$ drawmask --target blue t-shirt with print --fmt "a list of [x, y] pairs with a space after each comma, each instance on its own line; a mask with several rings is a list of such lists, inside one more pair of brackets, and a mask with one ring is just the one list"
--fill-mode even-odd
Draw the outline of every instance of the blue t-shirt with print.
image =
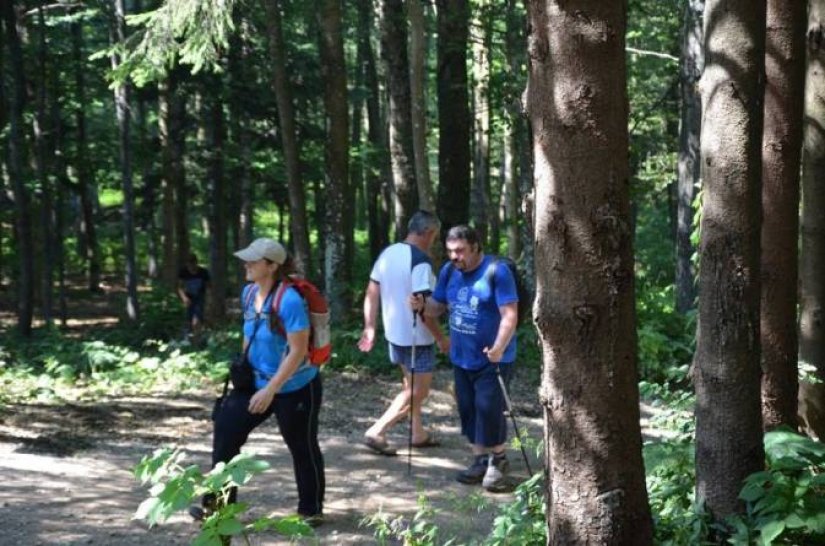
[[[249, 349], [248, 359], [255, 373], [255, 385], [257, 390], [263, 388], [278, 370], [288, 346], [286, 337], [279, 334], [278, 329], [270, 329], [270, 314], [272, 310], [272, 300], [275, 296], [276, 287], [263, 303], [260, 314], [256, 313], [254, 305], [254, 292], [250, 295], [249, 290], [258, 290], [257, 285], [247, 285], [242, 292], [241, 299], [242, 305], [248, 301], [243, 312], [244, 319], [243, 332], [245, 339], [251, 339], [256, 321], [260, 322], [251, 347]], [[294, 288], [290, 287], [285, 290], [277, 312], [286, 334], [309, 329], [310, 324], [304, 300]], [[314, 379], [318, 372], [317, 367], [311, 366], [305, 359], [290, 379], [283, 384], [280, 393], [287, 393], [301, 389]]]
[[[501, 319], [499, 307], [506, 304], [517, 302], [518, 296], [515, 281], [507, 265], [497, 261], [491, 256], [484, 256], [477, 269], [467, 272], [456, 269], [449, 261], [442, 268], [432, 297], [438, 302], [449, 306], [450, 345], [450, 359], [455, 365], [468, 370], [479, 370], [490, 362], [482, 349], [493, 346]], [[501, 363], [511, 363], [515, 361], [516, 353], [516, 336], [514, 335], [503, 354]]]

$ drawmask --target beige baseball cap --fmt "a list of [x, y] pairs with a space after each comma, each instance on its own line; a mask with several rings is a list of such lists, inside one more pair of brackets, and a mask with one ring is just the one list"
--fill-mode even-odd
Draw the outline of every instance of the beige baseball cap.
[[266, 238], [260, 238], [253, 241], [249, 246], [234, 253], [236, 257], [246, 262], [256, 261], [263, 259], [267, 259], [280, 265], [285, 263], [287, 255], [285, 249], [280, 243], [274, 240]]

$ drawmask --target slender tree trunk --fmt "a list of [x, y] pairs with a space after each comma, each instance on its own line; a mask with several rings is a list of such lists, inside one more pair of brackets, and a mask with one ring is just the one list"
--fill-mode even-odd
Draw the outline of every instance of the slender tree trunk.
[[23, 115], [26, 99], [26, 85], [21, 44], [17, 28], [17, 19], [13, 2], [1, 2], [0, 9], [5, 26], [5, 35], [8, 48], [12, 85], [9, 104], [9, 130], [7, 160], [7, 171], [11, 184], [15, 205], [15, 230], [16, 246], [19, 263], [17, 286], [17, 316], [19, 333], [25, 337], [30, 337], [32, 330], [34, 299], [34, 256], [30, 200], [29, 193], [24, 180], [25, 151], [24, 124]]
[[138, 109], [138, 145], [142, 155], [141, 168], [141, 175], [143, 203], [143, 211], [141, 215], [141, 228], [146, 231], [147, 247], [147, 262], [146, 273], [148, 278], [153, 279], [158, 278], [160, 270], [160, 258], [158, 252], [158, 238], [156, 218], [158, 179], [153, 173], [152, 158], [156, 156], [157, 151], [150, 140], [147, 128], [147, 97], [145, 92], [139, 92], [137, 97]]
[[[801, 218], [799, 360], [814, 367], [818, 381], [825, 381], [825, 273], [825, 185], [825, 70], [825, 0], [810, 0], [809, 5], [807, 35], [807, 67], [805, 89], [804, 132], [802, 162], [802, 211]], [[804, 427], [809, 434], [821, 440], [825, 439], [825, 384], [806, 382], [800, 384], [799, 408]]]
[[41, 1], [37, 9], [38, 31], [37, 67], [36, 114], [33, 120], [33, 132], [35, 140], [35, 164], [40, 187], [40, 225], [42, 245], [41, 262], [41, 309], [44, 321], [47, 326], [53, 326], [53, 317], [55, 245], [53, 198], [49, 172], [53, 165], [53, 149], [50, 143], [47, 107], [48, 93], [47, 40], [44, 9]]
[[469, 29], [469, 8], [467, 0], [437, 0], [438, 39], [437, 46], [437, 79], [439, 138], [439, 180], [437, 208], [444, 232], [454, 225], [469, 223], [470, 184], [470, 120], [467, 67], [467, 44]]
[[470, 195], [471, 217], [481, 240], [486, 248], [489, 241], [489, 229], [492, 219], [490, 212], [491, 206], [490, 159], [490, 114], [489, 91], [490, 64], [486, 18], [485, 11], [490, 8], [489, 0], [481, 0], [477, 6], [478, 13], [474, 16], [470, 38], [472, 44], [474, 127], [474, 170]]
[[[127, 294], [126, 311], [129, 319], [136, 322], [139, 318], [139, 306], [137, 292], [137, 275], [135, 249], [134, 208], [134, 200], [131, 144], [130, 140], [131, 126], [128, 83], [115, 88], [114, 94], [116, 112], [119, 130], [119, 150], [123, 195], [122, 215], [125, 257], [125, 278]], [[125, 30], [125, 19], [126, 13], [124, 0], [113, 0], [114, 13], [113, 30], [113, 39], [118, 42], [123, 43], [126, 37]], [[117, 54], [112, 54], [111, 58], [112, 70], [116, 69], [122, 61]]]
[[797, 284], [788, 280], [797, 279], [799, 223], [799, 178], [802, 140], [803, 102], [798, 98], [804, 96], [806, 0], [767, 0], [765, 115], [762, 148], [762, 206], [763, 210], [761, 272], [761, 311], [760, 332], [764, 375], [762, 379], [762, 412], [764, 429], [771, 429], [784, 424], [795, 428], [797, 420], [797, 357], [798, 353], [796, 329]]
[[549, 544], [649, 545], [652, 541], [652, 522], [646, 494], [641, 447], [634, 295], [633, 231], [630, 211], [625, 50], [626, 3], [541, 0], [528, 3], [530, 61], [528, 106], [535, 140], [537, 300], [534, 307], [544, 358], [541, 400], [544, 407]]
[[[234, 201], [237, 217], [236, 239], [232, 241], [235, 248], [244, 248], [252, 241], [253, 223], [253, 186], [251, 180], [250, 166], [252, 162], [251, 137], [250, 129], [247, 127], [250, 122], [248, 110], [245, 106], [245, 102], [252, 90], [248, 80], [250, 76], [247, 69], [250, 59], [248, 44], [238, 39], [234, 47], [229, 52], [229, 110], [231, 118], [230, 130], [232, 139], [240, 159], [233, 175], [236, 197]], [[239, 267], [239, 273], [243, 273]]]
[[427, 145], [427, 102], [426, 91], [427, 85], [426, 56], [427, 44], [425, 10], [428, 0], [407, 0], [407, 10], [410, 23], [410, 59], [411, 115], [415, 171], [417, 182], [419, 207], [425, 210], [434, 211], [434, 201], [432, 185], [430, 178]]
[[509, 258], [515, 261], [519, 258], [521, 251], [521, 242], [519, 236], [519, 196], [516, 163], [516, 143], [513, 130], [513, 117], [509, 115], [509, 122], [505, 123], [502, 147], [503, 158], [502, 165], [503, 189], [505, 193], [504, 204], [504, 217]]
[[760, 401], [759, 292], [759, 256], [761, 196], [761, 148], [763, 121], [765, 30], [765, 3], [755, 4], [747, 0], [707, 0], [704, 22], [704, 49], [708, 53], [701, 82], [703, 113], [701, 140], [703, 199], [701, 227], [699, 290], [699, 327], [694, 365], [694, 379], [696, 394], [696, 460], [697, 496], [715, 519], [719, 520], [742, 509], [744, 504], [738, 497], [744, 478], [764, 466]]
[[83, 21], [76, 21], [71, 24], [76, 97], [75, 123], [76, 127], [76, 167], [78, 191], [81, 203], [81, 247], [88, 269], [88, 287], [91, 292], [100, 292], [101, 259], [94, 212], [94, 181], [90, 176], [89, 169], [90, 159], [88, 153], [88, 142], [85, 111], [87, 103], [85, 82], [86, 56], [84, 49]]
[[390, 177], [385, 175], [390, 172], [386, 141], [386, 126], [381, 116], [380, 95], [375, 58], [371, 42], [372, 26], [372, 17], [371, 0], [360, 0], [359, 8], [358, 57], [364, 71], [364, 81], [367, 93], [367, 111], [369, 151], [366, 168], [366, 192], [369, 241], [371, 261], [375, 260], [388, 243], [389, 210], [382, 194], [382, 179], [386, 182]]
[[66, 268], [64, 234], [66, 228], [65, 213], [65, 189], [71, 187], [71, 184], [67, 170], [65, 139], [65, 128], [60, 107], [60, 103], [57, 99], [61, 94], [63, 90], [61, 86], [61, 73], [57, 70], [52, 70], [51, 75], [52, 100], [50, 106], [50, 122], [51, 130], [54, 136], [54, 166], [53, 170], [55, 177], [56, 198], [54, 210], [54, 225], [56, 236], [54, 240], [54, 258], [57, 271], [58, 293], [58, 315], [62, 327], [66, 327], [68, 318], [66, 282]]
[[276, 98], [284, 157], [287, 169], [290, 208], [293, 221], [290, 226], [296, 258], [303, 271], [307, 274], [314, 270], [312, 266], [309, 239], [309, 228], [306, 207], [306, 200], [303, 183], [301, 179], [300, 148], [295, 120], [295, 110], [286, 65], [285, 45], [283, 39], [280, 1], [264, 1], [267, 17], [270, 55], [272, 59], [272, 86]]
[[325, 286], [330, 302], [331, 313], [337, 317], [346, 317], [349, 306], [349, 289], [351, 277], [351, 270], [347, 261], [348, 241], [352, 236], [352, 207], [347, 205], [353, 200], [348, 183], [348, 122], [346, 68], [343, 47], [341, 6], [339, 0], [319, 0], [317, 12], [320, 30], [320, 50], [322, 77], [325, 83], [324, 96], [327, 132], [325, 151], [325, 189], [326, 199], [325, 232]]
[[162, 249], [162, 278], [165, 284], [170, 287], [176, 285], [179, 270], [182, 265], [178, 258], [175, 242], [180, 230], [178, 226], [181, 223], [186, 224], [183, 203], [178, 202], [176, 188], [183, 184], [179, 181], [185, 178], [183, 159], [184, 147], [184, 135], [185, 99], [179, 85], [181, 70], [179, 66], [169, 71], [166, 79], [160, 83], [158, 97], [158, 119], [162, 161], [162, 172], [161, 193], [162, 205], [161, 228], [163, 236]]
[[389, 145], [394, 193], [394, 237], [400, 241], [406, 234], [407, 222], [418, 206], [418, 192], [415, 169], [415, 154], [413, 149], [411, 88], [407, 50], [407, 32], [402, 0], [380, 0], [381, 55], [386, 67], [389, 102], [388, 110], [389, 128]]
[[696, 294], [695, 271], [692, 260], [695, 249], [691, 241], [694, 214], [693, 203], [700, 178], [700, 160], [701, 100], [698, 85], [704, 63], [702, 19], [705, 0], [690, 0], [686, 3], [682, 33], [680, 68], [681, 110], [680, 115], [677, 194], [677, 227], [676, 231], [677, 249], [676, 282], [676, 298], [677, 310], [683, 313], [695, 307]]
[[226, 191], [224, 181], [224, 121], [222, 95], [222, 83], [219, 76], [210, 76], [205, 79], [209, 87], [204, 90], [205, 105], [203, 118], [205, 122], [207, 150], [207, 174], [210, 198], [209, 207], [209, 257], [210, 271], [209, 318], [215, 322], [222, 321], [226, 316], [227, 274], [227, 222]]

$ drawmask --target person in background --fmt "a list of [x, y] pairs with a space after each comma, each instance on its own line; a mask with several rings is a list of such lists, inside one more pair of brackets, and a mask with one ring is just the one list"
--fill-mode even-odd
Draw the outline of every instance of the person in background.
[[206, 294], [210, 278], [209, 270], [200, 266], [196, 255], [192, 253], [188, 258], [185, 265], [179, 272], [178, 279], [179, 279], [177, 292], [186, 309], [187, 322], [186, 327], [186, 334], [187, 338], [191, 336], [197, 338], [204, 318]]

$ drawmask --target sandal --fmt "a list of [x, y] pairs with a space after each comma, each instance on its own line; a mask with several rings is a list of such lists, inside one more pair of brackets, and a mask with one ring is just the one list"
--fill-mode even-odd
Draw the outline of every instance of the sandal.
[[365, 435], [363, 443], [376, 453], [386, 456], [397, 456], [397, 449], [391, 446], [387, 441], [372, 437], [366, 436]]

